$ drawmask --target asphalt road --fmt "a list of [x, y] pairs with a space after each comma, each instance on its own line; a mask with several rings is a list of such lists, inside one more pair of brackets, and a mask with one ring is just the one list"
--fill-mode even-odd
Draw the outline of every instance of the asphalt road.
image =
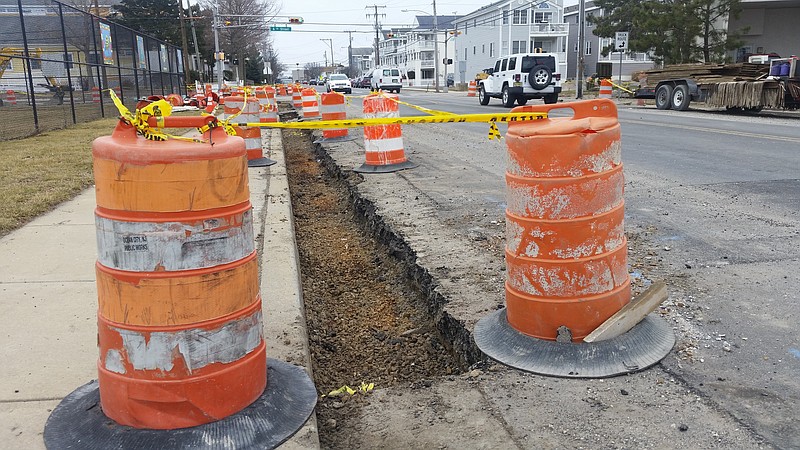
[[[711, 403], [713, 407], [771, 445], [780, 448], [800, 448], [800, 334], [800, 304], [798, 292], [800, 264], [800, 120], [695, 111], [678, 112], [623, 106], [619, 107], [626, 179], [626, 232], [647, 234], [647, 243], [657, 267], [655, 275], [667, 281], [676, 319], [677, 351], [691, 346], [691, 359], [668, 358], [662, 363], [667, 371]], [[436, 203], [443, 217], [452, 216], [454, 225], [470, 228], [467, 211], [483, 211], [490, 216], [501, 217], [504, 205], [505, 144], [487, 140], [488, 125], [480, 124], [404, 126], [404, 137], [409, 157], [420, 163], [420, 169], [404, 172], [404, 178]], [[458, 113], [507, 112], [496, 99], [484, 108], [463, 93], [448, 95], [405, 90], [400, 99], [416, 105]], [[402, 106], [401, 115], [423, 114]], [[462, 177], [436, 176], [461, 171]], [[541, 105], [536, 99], [528, 105]]]

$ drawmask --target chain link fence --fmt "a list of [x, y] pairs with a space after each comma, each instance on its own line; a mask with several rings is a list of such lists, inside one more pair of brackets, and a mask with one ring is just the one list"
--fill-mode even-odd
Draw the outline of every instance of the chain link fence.
[[112, 89], [132, 111], [138, 99], [152, 95], [186, 94], [181, 49], [103, 18], [52, 0], [12, 0], [11, 4], [0, 5], [0, 141], [22, 137], [104, 117], [113, 117], [118, 114], [107, 90]]

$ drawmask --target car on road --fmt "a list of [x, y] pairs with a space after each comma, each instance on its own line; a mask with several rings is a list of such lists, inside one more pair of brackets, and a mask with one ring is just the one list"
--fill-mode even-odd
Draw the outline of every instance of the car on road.
[[367, 76], [363, 76], [357, 86], [357, 87], [362, 88], [367, 88], [367, 89], [371, 88], [371, 75], [365, 75]]
[[495, 67], [491, 68], [487, 77], [478, 81], [478, 98], [481, 105], [487, 105], [492, 97], [501, 99], [504, 106], [511, 107], [516, 103], [520, 105], [525, 105], [529, 99], [544, 99], [544, 104], [552, 104], [558, 102], [558, 97], [562, 90], [561, 83], [561, 75], [557, 71], [559, 64], [558, 55], [554, 53], [518, 53], [496, 59]]
[[328, 93], [334, 91], [339, 92], [343, 92], [348, 94], [352, 94], [352, 85], [348, 77], [344, 74], [332, 74], [329, 78], [326, 84], [326, 89]]
[[371, 84], [371, 90], [380, 90], [399, 93], [402, 86], [402, 79], [400, 71], [398, 68], [379, 68], [372, 71]]

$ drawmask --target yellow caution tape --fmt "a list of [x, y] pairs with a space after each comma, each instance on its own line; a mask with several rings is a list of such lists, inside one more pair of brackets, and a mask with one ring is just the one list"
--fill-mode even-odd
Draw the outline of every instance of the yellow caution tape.
[[387, 95], [382, 91], [378, 91], [378, 95], [399, 104], [433, 115], [452, 115], [456, 113], [444, 111], [439, 111], [426, 108], [408, 103], [401, 101], [398, 99], [392, 98]]
[[230, 124], [231, 120], [239, 116], [246, 107], [247, 103], [247, 92], [245, 89], [243, 97], [243, 104], [242, 109], [228, 117], [224, 120], [219, 121], [220, 125], [225, 129], [227, 135], [236, 137], [237, 133], [233, 125], [240, 126], [248, 126], [250, 125]]
[[346, 385], [338, 389], [334, 390], [323, 396], [333, 397], [337, 397], [342, 395], [346, 393], [349, 395], [353, 395], [358, 392], [365, 393], [371, 392], [374, 388], [374, 383], [365, 384], [363, 381], [360, 386], [356, 389], [351, 388]]
[[615, 87], [631, 94], [634, 94], [634, 92], [622, 86], [618, 85], [614, 83], [609, 79], [609, 82]]
[[490, 123], [489, 139], [501, 138], [496, 122], [512, 122], [533, 121], [547, 118], [547, 113], [538, 112], [536, 113], [473, 114], [453, 114], [429, 116], [412, 116], [388, 118], [365, 118], [345, 120], [313, 121], [305, 122], [233, 123], [229, 125], [244, 127], [257, 127], [291, 129], [318, 129], [341, 128], [355, 128], [367, 126], [401, 124], [399, 125], [418, 124], [449, 123]]
[[133, 113], [125, 106], [112, 89], [107, 89], [112, 100], [119, 112], [122, 118], [130, 124], [143, 136], [148, 140], [159, 141], [164, 141], [168, 139], [175, 139], [196, 142], [206, 142], [199, 139], [173, 135], [151, 128], [148, 123], [148, 118], [155, 117], [158, 123], [157, 128], [164, 128], [164, 117], [169, 117], [172, 113], [172, 104], [164, 100], [153, 101], [143, 108], [138, 109]]

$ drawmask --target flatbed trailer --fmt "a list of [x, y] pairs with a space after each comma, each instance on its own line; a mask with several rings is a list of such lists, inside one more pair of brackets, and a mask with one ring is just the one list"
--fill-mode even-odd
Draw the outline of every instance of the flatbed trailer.
[[707, 106], [716, 107], [723, 107], [730, 111], [758, 112], [765, 108], [770, 109], [800, 109], [800, 79], [791, 79], [787, 77], [769, 77], [763, 80], [753, 81], [740, 81], [709, 83], [697, 83], [693, 78], [676, 78], [661, 80], [655, 87], [642, 87], [635, 92], [634, 97], [640, 99], [655, 99], [656, 107], [663, 110], [671, 109], [680, 111], [687, 110], [691, 102], [704, 102]]

